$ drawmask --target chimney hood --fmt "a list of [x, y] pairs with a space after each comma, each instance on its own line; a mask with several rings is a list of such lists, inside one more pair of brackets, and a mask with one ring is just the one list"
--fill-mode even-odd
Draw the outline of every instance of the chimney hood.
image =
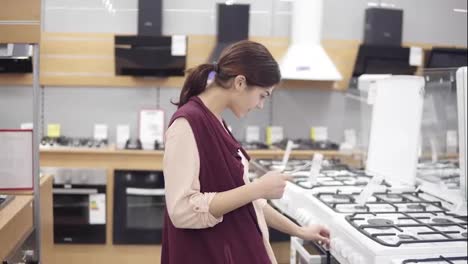
[[32, 56], [33, 50], [31, 45], [27, 44], [8, 44], [4, 43], [0, 45], [0, 73], [32, 73]]
[[321, 36], [323, 5], [323, 0], [296, 0], [292, 2], [293, 7], [292, 12], [291, 36], [290, 45], [286, 54], [283, 58], [280, 63], [281, 72], [283, 79], [296, 80], [336, 81], [343, 79], [341, 75], [321, 45]]

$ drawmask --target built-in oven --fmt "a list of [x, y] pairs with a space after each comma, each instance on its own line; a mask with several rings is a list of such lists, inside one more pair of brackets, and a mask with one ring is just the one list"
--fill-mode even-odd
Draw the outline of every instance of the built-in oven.
[[113, 230], [113, 240], [114, 244], [160, 244], [162, 239], [163, 221], [165, 209], [164, 175], [162, 171], [120, 170], [114, 171], [114, 197]]
[[339, 264], [326, 249], [316, 243], [312, 241], [305, 241], [297, 237], [291, 237], [290, 248], [291, 246], [290, 264]]
[[107, 173], [105, 169], [95, 168], [41, 168], [41, 173], [53, 175], [54, 180], [53, 187], [53, 219], [54, 243], [59, 244], [106, 244], [106, 193]]

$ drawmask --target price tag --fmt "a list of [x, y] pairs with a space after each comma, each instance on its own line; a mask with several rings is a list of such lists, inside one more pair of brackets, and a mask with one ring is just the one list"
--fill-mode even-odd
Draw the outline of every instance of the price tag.
[[171, 55], [174, 56], [186, 56], [186, 55], [187, 47], [186, 49], [187, 43], [186, 36], [184, 35], [174, 35], [172, 36], [171, 51]]
[[101, 224], [105, 224], [106, 222], [106, 198], [105, 194], [90, 194], [89, 197], [89, 224], [94, 225]]
[[279, 126], [268, 126], [266, 130], [266, 141], [268, 145], [270, 145], [272, 144], [280, 141], [283, 140], [283, 127]]
[[418, 47], [410, 47], [410, 51], [409, 64], [412, 66], [422, 66], [423, 55], [423, 51], [422, 48]]
[[20, 128], [26, 130], [32, 130], [33, 128], [33, 123], [21, 123]]
[[97, 140], [106, 140], [108, 137], [108, 129], [107, 125], [103, 124], [95, 124], [94, 127], [94, 139]]
[[155, 141], [157, 141], [162, 145], [164, 138], [164, 111], [157, 109], [146, 109], [140, 111], [139, 133], [139, 137], [142, 143], [144, 149], [154, 149]]
[[324, 141], [328, 140], [328, 131], [327, 127], [320, 126], [318, 127], [312, 127], [310, 131], [311, 136], [310, 134], [312, 140], [317, 141]]
[[282, 170], [284, 170], [284, 167], [285, 169], [288, 162], [291, 152], [293, 148], [294, 144], [292, 140], [289, 140], [287, 143], [286, 149], [284, 155], [283, 154], [282, 165]]
[[60, 137], [61, 133], [61, 129], [60, 124], [48, 124], [47, 129], [47, 136], [52, 138], [56, 138]]
[[125, 148], [126, 141], [130, 138], [130, 126], [128, 125], [117, 125], [116, 137], [117, 139], [117, 146], [120, 150], [121, 149]]
[[246, 131], [246, 142], [259, 142], [260, 140], [260, 128], [257, 126], [247, 126]]
[[323, 154], [319, 153], [315, 153], [313, 156], [312, 160], [312, 164], [309, 173], [309, 181], [311, 184], [315, 184], [317, 183], [317, 179], [322, 168], [323, 156]]

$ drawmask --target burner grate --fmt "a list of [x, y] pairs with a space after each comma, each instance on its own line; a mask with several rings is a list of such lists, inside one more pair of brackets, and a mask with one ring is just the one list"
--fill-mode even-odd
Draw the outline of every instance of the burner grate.
[[401, 263], [403, 264], [422, 263], [436, 263], [440, 264], [444, 263], [455, 264], [459, 262], [460, 261], [467, 261], [468, 259], [468, 257], [467, 256], [461, 257], [448, 257], [440, 256], [436, 258], [412, 259], [405, 260]]

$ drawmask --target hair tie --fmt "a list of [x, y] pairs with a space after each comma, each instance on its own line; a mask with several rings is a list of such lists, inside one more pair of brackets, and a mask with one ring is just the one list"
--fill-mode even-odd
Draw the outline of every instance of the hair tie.
[[213, 62], [214, 72], [217, 73], [218, 73], [218, 66], [217, 62]]

